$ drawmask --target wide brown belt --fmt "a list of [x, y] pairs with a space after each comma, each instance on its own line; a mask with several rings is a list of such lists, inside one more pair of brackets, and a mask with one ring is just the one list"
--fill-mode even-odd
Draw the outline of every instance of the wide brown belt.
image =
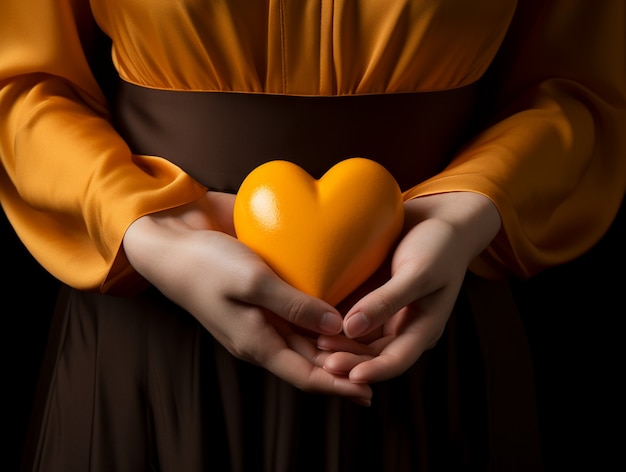
[[116, 125], [134, 153], [161, 156], [176, 164], [200, 182], [214, 190], [235, 192], [243, 179], [252, 169], [269, 160], [284, 159], [297, 163], [317, 179], [336, 162], [351, 157], [367, 157], [384, 165], [395, 177], [403, 191], [440, 171], [466, 137], [468, 118], [475, 109], [477, 86], [472, 85], [450, 91], [322, 97], [239, 93], [176, 91], [151, 89], [121, 82], [115, 108]]

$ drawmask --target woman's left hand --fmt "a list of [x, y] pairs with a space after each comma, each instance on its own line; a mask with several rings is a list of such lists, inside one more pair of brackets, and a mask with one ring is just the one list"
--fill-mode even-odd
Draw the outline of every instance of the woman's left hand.
[[[485, 195], [469, 192], [453, 192], [416, 198], [405, 203], [405, 233], [391, 257], [391, 278], [363, 296], [348, 310], [344, 319], [343, 335], [333, 336], [322, 335], [318, 339], [318, 347], [333, 352], [325, 359], [324, 368], [333, 373], [347, 376], [354, 383], [373, 383], [398, 376], [415, 363], [422, 353], [434, 346], [442, 335], [455, 303], [469, 264], [491, 241], [500, 229], [500, 216], [494, 204]], [[376, 282], [374, 276], [368, 283]], [[368, 289], [366, 283], [361, 289]]]

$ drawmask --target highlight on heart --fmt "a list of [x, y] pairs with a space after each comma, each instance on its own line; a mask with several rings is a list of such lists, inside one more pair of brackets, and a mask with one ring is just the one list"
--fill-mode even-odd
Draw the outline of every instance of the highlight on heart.
[[243, 181], [235, 200], [234, 221], [237, 237], [263, 258], [280, 277], [302, 291], [336, 305], [372, 275], [382, 264], [401, 232], [404, 216], [402, 192], [393, 176], [381, 164], [366, 158], [354, 157], [343, 160], [332, 167], [319, 179], [314, 178], [298, 165], [285, 160], [269, 161], [254, 169]]

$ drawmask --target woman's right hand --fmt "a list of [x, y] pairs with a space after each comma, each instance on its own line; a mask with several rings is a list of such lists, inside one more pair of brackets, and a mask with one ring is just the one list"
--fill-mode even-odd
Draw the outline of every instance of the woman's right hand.
[[330, 353], [316, 348], [317, 334], [339, 334], [342, 328], [342, 317], [336, 309], [323, 301], [299, 291], [279, 278], [261, 258], [234, 237], [232, 218], [235, 195], [207, 191], [203, 198], [187, 205], [139, 218], [127, 230], [123, 244], [127, 257], [135, 269], [166, 296], [189, 312], [230, 352], [236, 357], [261, 366], [300, 389], [306, 391], [339, 395], [350, 398], [358, 403], [369, 405], [372, 393], [371, 388], [365, 384], [356, 384], [344, 377], [335, 375], [323, 369], [324, 360]]

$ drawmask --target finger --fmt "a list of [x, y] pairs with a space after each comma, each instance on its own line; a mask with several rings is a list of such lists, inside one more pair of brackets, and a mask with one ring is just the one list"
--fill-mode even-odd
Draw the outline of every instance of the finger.
[[324, 369], [337, 375], [348, 375], [351, 370], [357, 365], [363, 362], [370, 360], [379, 354], [382, 350], [395, 337], [392, 335], [387, 335], [369, 344], [365, 344], [340, 336], [328, 337], [330, 336], [321, 336], [318, 339], [318, 347], [329, 351], [328, 356], [325, 357], [323, 365]]
[[[334, 352], [329, 354], [322, 367], [327, 371], [333, 374], [343, 376], [348, 376], [351, 371], [359, 364], [366, 361], [370, 360], [374, 357], [370, 355], [359, 355], [348, 352]], [[356, 382], [360, 384], [364, 382]]]
[[388, 319], [408, 305], [429, 294], [423, 292], [417, 284], [415, 276], [411, 271], [400, 268], [385, 284], [365, 296], [355, 304], [347, 314], [343, 322], [343, 331], [348, 338], [357, 338], [363, 336], [384, 324]]
[[320, 349], [327, 351], [344, 351], [359, 355], [375, 355], [377, 354], [369, 344], [362, 343], [356, 340], [348, 338], [342, 335], [332, 336], [322, 335], [318, 337], [316, 345]]
[[[264, 313], [265, 323], [256, 323], [255, 331], [258, 335], [258, 340], [254, 346], [250, 346], [245, 350], [239, 349], [234, 351], [236, 356], [263, 367], [285, 381], [304, 391], [315, 393], [322, 393], [343, 396], [363, 405], [368, 405], [371, 401], [372, 390], [351, 382], [345, 377], [335, 376], [316, 364], [316, 356], [320, 354], [327, 355], [323, 351], [316, 349], [313, 337], [308, 339], [304, 336], [296, 334], [288, 323], [273, 313]], [[256, 312], [256, 308], [249, 312]]]
[[319, 334], [327, 334], [334, 335], [341, 332], [343, 319], [339, 312], [331, 305], [318, 298], [305, 294], [281, 279], [267, 267], [263, 272], [251, 282], [252, 288], [247, 291], [244, 301], [266, 309], [292, 324]]
[[280, 317], [270, 312], [264, 314], [271, 320], [272, 324], [289, 348], [299, 354], [314, 365], [322, 368], [327, 358], [332, 352], [317, 347], [317, 341], [315, 333], [313, 336], [301, 333], [297, 331], [295, 326], [290, 324]]
[[401, 374], [414, 364], [425, 351], [432, 348], [440, 338], [443, 332], [450, 310], [438, 294], [434, 294], [422, 300], [419, 305], [411, 308], [406, 308], [398, 315], [397, 328], [401, 331], [385, 340], [379, 355], [358, 364], [349, 372], [349, 379], [355, 382], [364, 382], [371, 383], [389, 379]]
[[[289, 382], [301, 389], [307, 391], [345, 396], [360, 405], [367, 406], [371, 405], [372, 388], [355, 388], [356, 384], [350, 382], [346, 383], [348, 370], [344, 372], [343, 379], [330, 371], [331, 377], [325, 375], [322, 367], [331, 353], [317, 348], [313, 338], [301, 335], [293, 331], [291, 326], [279, 317], [269, 312], [268, 317], [273, 318], [274, 326], [289, 347], [295, 354], [300, 355], [301, 360], [294, 356], [287, 350], [281, 350], [278, 356], [292, 357], [295, 366], [280, 365], [280, 359], [273, 358], [277, 363], [281, 373], [287, 371], [294, 377], [283, 377]], [[272, 362], [267, 369], [272, 370]], [[303, 358], [310, 363], [302, 362]]]
[[403, 373], [414, 364], [427, 348], [425, 344], [421, 342], [414, 336], [407, 333], [399, 336], [384, 349], [380, 355], [356, 364], [348, 374], [348, 378], [355, 383], [373, 383], [378, 382], [396, 377]]
[[372, 358], [377, 352], [370, 346], [348, 338], [344, 336], [320, 336], [317, 341], [317, 345], [319, 349], [327, 351], [327, 355], [324, 359], [323, 368], [327, 371], [337, 375], [347, 376], [352, 369], [359, 363]]
[[346, 377], [338, 376], [326, 371], [322, 368], [312, 364], [299, 354], [285, 347], [276, 353], [267, 361], [266, 368], [279, 377], [306, 392], [338, 395], [352, 399], [362, 404], [370, 404], [372, 396], [372, 390], [368, 385], [361, 383], [354, 383]]

